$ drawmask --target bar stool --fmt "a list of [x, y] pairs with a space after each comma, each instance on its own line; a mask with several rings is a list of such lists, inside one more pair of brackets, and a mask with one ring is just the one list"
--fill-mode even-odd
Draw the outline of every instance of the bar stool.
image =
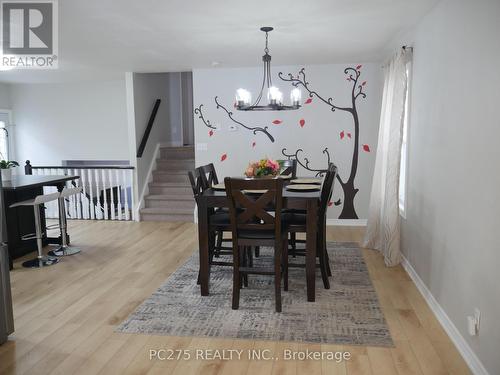
[[28, 240], [36, 238], [37, 242], [38, 255], [36, 258], [23, 262], [22, 266], [28, 268], [40, 268], [49, 266], [58, 263], [59, 259], [49, 256], [44, 256], [42, 252], [43, 245], [42, 244], [42, 232], [40, 212], [40, 206], [45, 203], [59, 199], [60, 193], [56, 193], [46, 194], [37, 196], [33, 199], [28, 200], [15, 203], [9, 207], [12, 208], [23, 206], [32, 206], [34, 210], [35, 226], [35, 234], [28, 234], [21, 237], [22, 240]]
[[58, 200], [59, 210], [59, 224], [61, 235], [61, 246], [54, 250], [48, 252], [49, 255], [58, 257], [65, 256], [73, 255], [79, 253], [81, 250], [75, 247], [69, 246], [67, 242], [67, 222], [65, 202], [65, 198], [66, 198], [72, 195], [79, 194], [82, 192], [82, 186], [77, 188], [64, 188], [60, 195]]

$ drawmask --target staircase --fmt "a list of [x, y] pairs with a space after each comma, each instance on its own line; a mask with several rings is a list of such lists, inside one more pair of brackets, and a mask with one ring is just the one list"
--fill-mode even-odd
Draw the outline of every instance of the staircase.
[[140, 210], [141, 221], [169, 221], [192, 222], [194, 213], [195, 203], [187, 172], [195, 168], [194, 153], [194, 148], [191, 146], [184, 147], [162, 147], [160, 150], [160, 157], [157, 161], [157, 166], [155, 171], [153, 171], [153, 181], [149, 183], [149, 195], [145, 197], [145, 208]]

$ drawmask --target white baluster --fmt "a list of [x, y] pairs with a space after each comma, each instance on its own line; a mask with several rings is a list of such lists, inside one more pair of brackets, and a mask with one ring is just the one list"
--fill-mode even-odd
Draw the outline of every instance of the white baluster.
[[110, 168], [108, 171], [108, 178], [110, 190], [110, 196], [111, 216], [110, 220], [115, 220], [115, 211], [114, 192], [114, 187], [112, 175], [112, 171]]
[[105, 169], [101, 169], [102, 187], [103, 193], [103, 197], [104, 205], [103, 203], [104, 211], [104, 219], [107, 220], [109, 219], [107, 196], [106, 189], [106, 182]]
[[125, 217], [125, 220], [130, 220], [130, 216], [128, 198], [128, 183], [127, 178], [126, 171], [124, 168], [122, 171], [122, 175], [124, 190], [123, 194], [124, 196]]
[[89, 193], [89, 197], [90, 205], [89, 203], [90, 214], [90, 218], [92, 219], [96, 219], [95, 209], [94, 198], [93, 200], [94, 192], [94, 187], [92, 175], [92, 171], [93, 170], [89, 169], [87, 170], [88, 174], [88, 181], [89, 187], [88, 189]]
[[115, 173], [117, 188], [117, 206], [118, 216], [118, 220], [122, 220], [122, 204], [121, 197], [122, 197], [120, 180], [119, 175], [119, 169], [117, 169], [116, 168]]
[[82, 217], [85, 219], [89, 219], [90, 217], [89, 207], [88, 203], [87, 194], [87, 184], [86, 171], [83, 169], [81, 169], [80, 172], [81, 181], [81, 185], [83, 190], [82, 203], [81, 210], [82, 208]]
[[102, 208], [100, 200], [100, 191], [99, 178], [99, 174], [97, 169], [94, 169], [95, 182], [96, 190], [96, 200], [97, 204], [96, 205], [96, 219], [102, 219]]

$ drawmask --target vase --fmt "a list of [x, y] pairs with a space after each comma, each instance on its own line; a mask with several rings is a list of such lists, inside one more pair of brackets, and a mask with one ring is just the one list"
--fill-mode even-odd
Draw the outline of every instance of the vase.
[[2, 181], [10, 181], [12, 178], [12, 169], [8, 168], [6, 169], [1, 169], [1, 175]]

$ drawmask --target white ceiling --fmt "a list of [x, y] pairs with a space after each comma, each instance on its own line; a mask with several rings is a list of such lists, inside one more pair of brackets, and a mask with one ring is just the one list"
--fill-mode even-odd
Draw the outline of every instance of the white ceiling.
[[395, 34], [410, 28], [436, 4], [438, 0], [255, 0], [248, 1], [195, 0], [59, 0], [59, 69], [55, 71], [0, 71], [0, 81], [23, 82], [36, 82], [94, 78], [111, 74], [120, 74], [126, 71], [149, 72], [183, 71], [203, 67], [211, 67], [214, 61], [219, 62], [221, 67], [252, 66], [260, 64], [265, 40], [259, 26], [272, 26], [276, 28], [270, 35], [270, 49], [274, 65], [380, 61], [382, 49]]

